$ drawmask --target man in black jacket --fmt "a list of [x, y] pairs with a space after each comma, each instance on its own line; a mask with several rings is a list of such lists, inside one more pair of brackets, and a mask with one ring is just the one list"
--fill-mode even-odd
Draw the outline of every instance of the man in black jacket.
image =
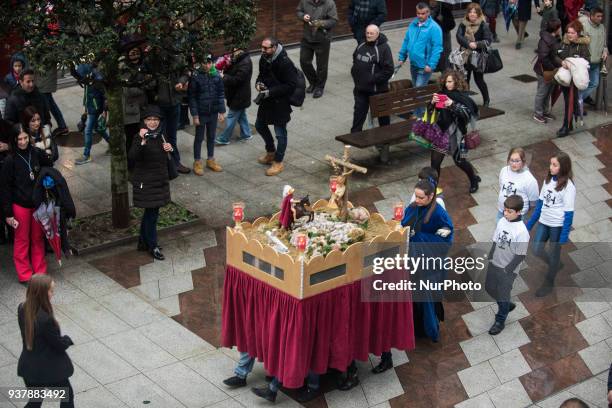
[[46, 98], [39, 91], [35, 83], [35, 75], [33, 69], [26, 69], [21, 72], [19, 82], [19, 87], [13, 90], [7, 101], [5, 112], [5, 119], [14, 124], [19, 123], [19, 118], [22, 111], [28, 106], [34, 106], [41, 115], [41, 126], [51, 125], [49, 109]]
[[[353, 54], [353, 65], [351, 71], [355, 86], [353, 91], [355, 100], [353, 122], [351, 133], [360, 132], [366, 119], [369, 108], [369, 96], [389, 91], [389, 80], [393, 74], [394, 66], [392, 53], [385, 35], [380, 33], [379, 28], [375, 25], [371, 25], [366, 28], [366, 42], [359, 44]], [[390, 117], [380, 117], [378, 120], [380, 126], [385, 126], [390, 124]]]
[[223, 145], [228, 145], [236, 123], [240, 124], [240, 129], [241, 133], [240, 140], [250, 140], [252, 136], [247, 117], [246, 109], [251, 105], [251, 81], [253, 68], [251, 59], [247, 51], [237, 47], [232, 50], [231, 61], [231, 65], [222, 74], [226, 100], [229, 109], [226, 120], [226, 125], [225, 129], [216, 139], [216, 144]]
[[[266, 170], [266, 175], [273, 176], [283, 171], [284, 167], [282, 163], [287, 145], [287, 124], [290, 120], [291, 111], [290, 97], [295, 90], [297, 83], [297, 70], [280, 43], [274, 38], [268, 37], [263, 40], [261, 45], [262, 55], [259, 62], [259, 74], [256, 81], [256, 88], [259, 93], [255, 101], [259, 106], [255, 126], [257, 131], [265, 141], [266, 149], [266, 154], [257, 160], [262, 164], [271, 164], [270, 168]], [[277, 147], [270, 131], [268, 125], [274, 125], [275, 134], [277, 139]]]
[[[331, 42], [331, 30], [336, 24], [338, 20], [336, 6], [334, 0], [300, 0], [297, 10], [297, 16], [299, 20], [303, 22], [304, 30], [300, 50], [300, 65], [310, 85], [306, 90], [307, 93], [313, 93], [313, 98], [318, 98], [322, 96], [327, 77], [329, 55]], [[312, 62], [315, 55], [317, 60], [317, 67], [316, 72]]]
[[385, 22], [387, 15], [386, 0], [351, 0], [349, 7], [348, 21], [358, 45], [365, 41], [365, 30], [368, 25], [373, 24], [379, 27]]

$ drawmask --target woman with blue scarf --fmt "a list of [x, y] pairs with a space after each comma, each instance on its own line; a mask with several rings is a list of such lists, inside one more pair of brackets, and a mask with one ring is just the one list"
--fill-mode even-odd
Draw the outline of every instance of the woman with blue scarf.
[[[401, 225], [405, 227], [410, 227], [409, 254], [410, 258], [422, 258], [423, 262], [429, 259], [429, 267], [416, 270], [413, 281], [417, 283], [417, 290], [413, 291], [413, 317], [416, 336], [427, 336], [434, 342], [438, 341], [440, 336], [439, 321], [444, 321], [444, 312], [442, 304], [443, 291], [431, 290], [419, 290], [420, 282], [442, 282], [446, 277], [446, 271], [443, 267], [445, 258], [452, 244], [454, 227], [449, 215], [443, 207], [436, 203], [436, 181], [432, 178], [417, 181], [415, 188], [415, 200], [405, 210]], [[372, 370], [376, 375], [393, 367], [391, 351], [381, 353], [381, 362]]]

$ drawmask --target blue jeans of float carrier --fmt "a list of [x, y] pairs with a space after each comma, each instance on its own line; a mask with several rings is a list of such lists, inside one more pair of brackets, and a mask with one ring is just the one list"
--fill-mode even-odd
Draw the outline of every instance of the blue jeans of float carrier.
[[278, 125], [274, 125], [274, 129], [277, 141], [275, 148], [275, 144], [274, 139], [267, 124], [260, 120], [256, 120], [255, 127], [257, 131], [262, 137], [265, 143], [266, 152], [270, 153], [275, 152], [275, 161], [279, 163], [283, 161], [287, 145], [287, 125], [282, 126]]
[[[93, 133], [97, 123], [100, 114], [92, 114], [88, 113], [87, 116], [86, 123], [84, 131], [84, 151], [83, 155], [86, 157], [90, 156], [93, 139]], [[102, 136], [107, 143], [110, 138], [108, 132], [108, 127]]]
[[[252, 371], [255, 359], [245, 352], [240, 352], [240, 357], [237, 365], [234, 372], [239, 378], [245, 379], [250, 372]], [[310, 372], [307, 377], [307, 381], [308, 387], [314, 390], [318, 390], [320, 386], [320, 375]], [[269, 384], [269, 389], [273, 392], [277, 392], [281, 384], [279, 380], [275, 376]]]
[[[534, 254], [545, 261], [548, 265], [548, 270], [545, 279], [547, 284], [552, 286], [559, 268], [561, 246], [559, 242], [562, 229], [562, 227], [553, 227], [547, 226], [538, 222], [536, 232], [533, 241], [533, 250]], [[548, 252], [545, 249], [545, 244], [547, 240], [550, 244], [550, 248]]]
[[226, 127], [224, 131], [219, 135], [218, 140], [224, 142], [229, 142], [235, 126], [237, 122], [240, 127], [241, 134], [240, 139], [247, 139], [251, 137], [251, 133], [247, 117], [246, 109], [237, 110], [229, 109], [226, 120]]
[[[432, 72], [426, 73], [423, 68], [419, 68], [410, 64], [410, 69], [412, 82], [414, 88], [425, 86], [427, 85], [432, 74]], [[414, 113], [418, 118], [422, 117], [426, 108], [420, 107], [415, 109]], [[432, 67], [433, 70], [436, 67]]]

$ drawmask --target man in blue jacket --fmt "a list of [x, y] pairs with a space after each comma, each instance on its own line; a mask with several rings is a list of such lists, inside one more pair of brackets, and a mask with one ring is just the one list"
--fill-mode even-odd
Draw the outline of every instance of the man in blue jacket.
[[[430, 8], [427, 3], [419, 2], [416, 7], [416, 12], [417, 18], [412, 21], [407, 30], [399, 54], [399, 65], [403, 64], [408, 57], [410, 61], [411, 76], [414, 87], [419, 87], [427, 85], [433, 71], [437, 66], [443, 50], [442, 31], [440, 27], [430, 16]], [[415, 114], [420, 117], [424, 112], [423, 108], [415, 109]]]

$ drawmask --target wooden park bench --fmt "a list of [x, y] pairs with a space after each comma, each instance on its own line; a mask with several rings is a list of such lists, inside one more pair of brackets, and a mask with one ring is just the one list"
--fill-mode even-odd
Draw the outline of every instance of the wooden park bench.
[[[412, 89], [410, 80], [391, 81], [389, 92], [379, 94], [369, 97], [371, 120], [386, 116], [398, 116], [404, 120], [381, 127], [375, 127], [359, 132], [340, 135], [334, 138], [345, 144], [360, 148], [366, 148], [378, 145], [389, 145], [407, 141], [413, 124], [417, 120], [413, 117], [407, 117], [411, 112], [420, 107], [425, 107], [430, 103], [434, 93], [439, 92], [439, 84], [432, 84]], [[492, 108], [480, 107], [480, 120], [499, 115], [505, 112]]]

